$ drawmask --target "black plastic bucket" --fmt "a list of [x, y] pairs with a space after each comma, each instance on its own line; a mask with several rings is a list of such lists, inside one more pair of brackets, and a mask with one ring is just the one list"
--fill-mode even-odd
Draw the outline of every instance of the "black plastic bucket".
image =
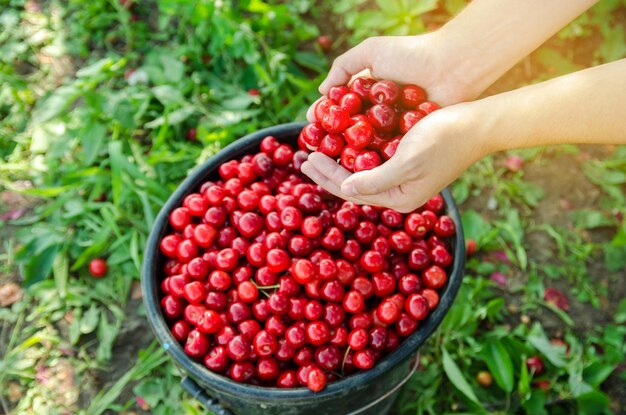
[[204, 181], [215, 178], [218, 166], [227, 161], [258, 150], [260, 142], [265, 136], [272, 135], [280, 141], [295, 144], [304, 123], [289, 123], [261, 130], [243, 137], [222, 150], [191, 173], [172, 195], [160, 211], [148, 240], [144, 256], [142, 271], [142, 290], [148, 319], [159, 341], [185, 375], [181, 385], [215, 415], [258, 415], [359, 414], [381, 415], [389, 411], [401, 387], [415, 371], [417, 350], [431, 335], [443, 319], [453, 302], [461, 283], [464, 267], [465, 247], [459, 212], [448, 190], [442, 192], [447, 208], [447, 214], [456, 222], [457, 234], [452, 240], [454, 259], [453, 266], [446, 285], [440, 293], [440, 301], [437, 307], [399, 347], [381, 360], [370, 370], [359, 372], [328, 384], [322, 392], [314, 393], [305, 387], [289, 389], [256, 386], [238, 383], [226, 377], [210, 371], [186, 355], [181, 346], [171, 335], [159, 306], [159, 290], [165, 257], [159, 251], [159, 240], [170, 231], [169, 212], [180, 205], [186, 195], [195, 191]]

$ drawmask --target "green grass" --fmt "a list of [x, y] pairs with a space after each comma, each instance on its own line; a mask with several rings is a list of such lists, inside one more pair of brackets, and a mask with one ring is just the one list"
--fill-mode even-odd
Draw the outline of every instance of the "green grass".
[[[145, 332], [145, 348], [135, 347], [130, 358], [118, 355], [135, 323], [144, 319], [143, 307], [130, 297], [136, 289], [146, 238], [160, 207], [189, 171], [234, 139], [263, 127], [303, 119], [308, 104], [317, 98], [317, 87], [334, 56], [361, 39], [378, 34], [420, 33], [438, 27], [464, 6], [464, 0], [382, 1], [261, 1], [159, 0], [123, 4], [115, 0], [38, 2], [6, 0], [0, 15], [0, 83], [0, 214], [27, 209], [19, 218], [0, 222], [0, 285], [16, 280], [23, 287], [24, 299], [0, 310], [0, 403], [4, 411], [17, 414], [65, 413], [97, 414], [136, 411], [158, 414], [201, 414], [203, 409], [181, 389], [179, 372]], [[452, 186], [461, 207], [466, 234], [479, 243], [480, 253], [469, 260], [461, 293], [443, 324], [421, 351], [422, 366], [398, 399], [396, 413], [617, 413], [626, 409], [624, 370], [626, 303], [612, 293], [622, 283], [626, 256], [625, 196], [626, 150], [596, 148], [588, 158], [579, 158], [590, 149], [569, 146], [519, 151], [526, 165], [518, 174], [506, 171], [500, 155], [480, 161]], [[527, 60], [532, 77], [515, 67], [506, 79], [519, 86], [626, 55], [621, 17], [626, 11], [624, 1], [605, 0], [570, 25]], [[560, 178], [541, 177], [555, 163], [576, 163], [583, 194], [569, 213], [540, 214], [551, 206]], [[557, 286], [573, 305], [567, 312], [544, 302], [544, 289]], [[95, 257], [106, 257], [110, 271], [104, 280], [89, 278], [86, 264]], [[526, 372], [523, 356], [542, 355], [548, 368], [540, 377]], [[489, 388], [481, 388], [474, 379], [479, 370], [490, 370], [496, 382]], [[320, 33], [334, 37], [333, 51], [325, 55], [314, 40]], [[569, 355], [549, 342], [555, 336], [569, 343]], [[507, 277], [504, 288], [489, 279], [496, 270]], [[548, 392], [535, 387], [538, 378], [551, 384]], [[593, 327], [580, 323], [586, 314], [593, 316]], [[196, 129], [197, 140], [187, 140], [189, 130]]]

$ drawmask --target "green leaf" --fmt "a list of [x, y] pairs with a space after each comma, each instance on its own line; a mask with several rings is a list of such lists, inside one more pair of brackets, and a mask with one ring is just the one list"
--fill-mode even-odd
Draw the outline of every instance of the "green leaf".
[[461, 371], [449, 354], [446, 349], [442, 346], [441, 350], [442, 352], [442, 359], [443, 367], [447, 377], [456, 388], [471, 401], [481, 408], [482, 406], [479, 401], [470, 385], [463, 375]]
[[88, 334], [94, 331], [98, 324], [100, 315], [100, 311], [94, 303], [92, 303], [89, 309], [83, 314], [80, 324], [80, 332], [83, 334]]
[[484, 360], [498, 385], [501, 389], [508, 393], [512, 392], [514, 384], [513, 369], [512, 361], [505, 348], [499, 340], [495, 339], [490, 339], [483, 347], [481, 354], [482, 359]]
[[619, 324], [626, 322], [626, 298], [621, 300], [616, 310], [614, 318], [616, 323]]
[[599, 391], [591, 391], [580, 395], [577, 397], [578, 413], [582, 415], [594, 415], [609, 414], [609, 401], [607, 395]]
[[444, 0], [444, 6], [446, 10], [446, 11], [449, 15], [453, 16], [459, 13], [465, 6], [466, 5], [465, 0]]
[[437, 7], [438, 0], [419, 0], [416, 3], [411, 1], [410, 12], [413, 16], [420, 15], [427, 12], [435, 10]]
[[69, 277], [68, 266], [68, 259], [65, 250], [57, 255], [53, 263], [53, 274], [55, 282], [59, 295], [63, 299], [65, 299], [67, 294], [67, 282]]
[[162, 85], [151, 88], [151, 90], [155, 97], [165, 106], [179, 104], [184, 104], [185, 100], [180, 90], [170, 85]]
[[103, 313], [99, 321], [97, 333], [99, 342], [96, 354], [96, 359], [102, 363], [111, 359], [113, 345], [119, 332], [120, 324], [119, 322], [114, 323], [110, 323], [108, 317]]
[[149, 122], [144, 125], [145, 128], [153, 129], [163, 125], [167, 122], [169, 126], [179, 124], [183, 122], [191, 116], [195, 114], [197, 110], [194, 106], [190, 105], [186, 105], [165, 115], [159, 117]]
[[461, 219], [465, 236], [468, 239], [473, 239], [479, 242], [483, 236], [484, 236], [488, 233], [490, 229], [489, 225], [477, 211], [471, 209], [463, 212], [461, 216]]
[[522, 405], [526, 414], [529, 415], [548, 415], [548, 413], [545, 409], [546, 397], [545, 391], [538, 389], [532, 390], [532, 394], [529, 399], [525, 401]]
[[588, 367], [583, 370], [583, 377], [586, 382], [591, 385], [597, 388], [609, 377], [614, 370], [615, 370], [616, 366], [600, 362], [594, 362]]
[[576, 227], [580, 229], [590, 229], [612, 225], [612, 221], [608, 218], [601, 212], [596, 210], [590, 209], [582, 209], [571, 213], [570, 215], [574, 221]]
[[530, 386], [530, 380], [528, 371], [525, 360], [526, 356], [522, 355], [520, 361], [521, 359], [520, 366], [520, 373], [518, 383], [518, 390], [523, 402], [531, 397], [530, 392], [531, 391]]
[[532, 327], [527, 337], [528, 342], [540, 352], [555, 366], [559, 368], [565, 367], [567, 363], [565, 359], [565, 351], [563, 347], [558, 346], [551, 344], [539, 323], [535, 323]]
[[61, 244], [57, 244], [49, 246], [38, 255], [31, 258], [26, 267], [24, 273], [25, 276], [24, 281], [24, 286], [26, 287], [30, 286], [47, 278], [50, 274], [55, 259], [61, 248]]
[[604, 254], [604, 261], [606, 266], [609, 271], [613, 272], [621, 270], [626, 266], [626, 246], [617, 246], [610, 244], [605, 244], [603, 248]]
[[57, 89], [49, 96], [45, 99], [38, 101], [32, 117], [32, 121], [33, 125], [44, 123], [60, 115], [80, 96], [81, 92], [74, 86], [62, 86]]
[[304, 67], [320, 73], [328, 69], [328, 62], [326, 58], [318, 53], [300, 51], [295, 53], [294, 58], [295, 62]]

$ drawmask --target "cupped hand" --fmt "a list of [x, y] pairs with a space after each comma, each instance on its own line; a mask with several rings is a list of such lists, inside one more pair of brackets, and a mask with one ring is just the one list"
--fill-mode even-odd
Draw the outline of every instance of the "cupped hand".
[[405, 135], [392, 158], [376, 168], [352, 174], [334, 160], [319, 152], [310, 153], [308, 160], [301, 167], [302, 172], [331, 193], [343, 199], [357, 203], [388, 207], [401, 212], [410, 212], [423, 204], [464, 172], [471, 164], [490, 153], [487, 142], [474, 124], [475, 118], [471, 111], [473, 103], [453, 105], [431, 113], [417, 124]]
[[[320, 86], [320, 93], [325, 96], [331, 87], [348, 84], [354, 76], [366, 74], [376, 79], [392, 80], [398, 83], [419, 85], [427, 91], [430, 100], [442, 106], [446, 106], [472, 99], [482, 91], [473, 91], [470, 79], [465, 79], [464, 74], [456, 71], [460, 57], [458, 51], [460, 42], [438, 31], [418, 36], [390, 36], [369, 38], [335, 59], [327, 77]], [[307, 120], [314, 121], [314, 103], [307, 113]]]

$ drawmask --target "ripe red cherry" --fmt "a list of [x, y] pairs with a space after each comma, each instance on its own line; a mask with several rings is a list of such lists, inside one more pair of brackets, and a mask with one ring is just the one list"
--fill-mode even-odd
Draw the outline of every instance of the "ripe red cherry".
[[271, 381], [275, 379], [279, 376], [280, 372], [280, 368], [277, 360], [271, 357], [262, 358], [257, 362], [256, 373], [257, 378], [262, 381]]
[[171, 330], [174, 337], [177, 341], [181, 342], [185, 342], [191, 329], [191, 325], [187, 321], [183, 320], [179, 320], [172, 326]]
[[315, 361], [317, 365], [321, 368], [325, 370], [332, 371], [339, 369], [343, 356], [338, 347], [331, 345], [325, 345], [318, 347], [315, 351]]
[[97, 258], [90, 261], [89, 266], [89, 271], [91, 275], [95, 278], [100, 278], [106, 275], [108, 268], [107, 264], [105, 260], [101, 258]]
[[346, 109], [350, 115], [356, 115], [361, 111], [362, 107], [362, 100], [355, 92], [350, 92], [346, 94], [338, 101], [340, 106]]
[[210, 334], [215, 333], [221, 329], [223, 325], [223, 322], [217, 312], [213, 310], [205, 310], [204, 312], [198, 320], [196, 326], [198, 330], [204, 333]]
[[301, 227], [301, 231], [304, 236], [308, 238], [315, 238], [321, 235], [323, 228], [320, 219], [314, 216], [311, 216], [304, 219]]
[[400, 133], [405, 134], [426, 115], [418, 111], [413, 110], [409, 110], [402, 113], [400, 117], [399, 124], [399, 129]]
[[339, 102], [342, 97], [348, 93], [349, 93], [349, 89], [346, 85], [342, 85], [340, 86], [334, 86], [329, 89], [328, 95], [329, 99], [330, 99], [336, 102]]
[[396, 102], [400, 95], [400, 89], [398, 85], [391, 81], [386, 80], [382, 80], [373, 84], [369, 91], [370, 101], [374, 104], [381, 104], [392, 105]]
[[367, 271], [371, 273], [375, 273], [381, 271], [384, 265], [384, 258], [379, 252], [375, 251], [367, 251], [360, 257], [360, 265]]
[[278, 378], [276, 381], [276, 386], [280, 388], [296, 388], [299, 384], [297, 378], [296, 371], [292, 369], [287, 369], [279, 374]]
[[244, 362], [234, 362], [230, 367], [228, 371], [228, 375], [235, 381], [243, 383], [249, 381], [255, 373], [255, 367], [251, 362], [246, 361]]
[[322, 139], [318, 148], [317, 147], [317, 151], [321, 152], [330, 157], [334, 158], [340, 155], [342, 150], [345, 146], [345, 142], [342, 135], [338, 134], [329, 133]]
[[194, 229], [193, 238], [197, 245], [203, 248], [207, 248], [211, 246], [217, 234], [217, 230], [214, 226], [207, 224], [198, 224]]
[[321, 122], [324, 116], [328, 114], [329, 112], [330, 107], [336, 105], [336, 102], [332, 100], [328, 99], [324, 99], [319, 102], [318, 103], [315, 107], [314, 112], [315, 118], [320, 124], [321, 126]]
[[194, 304], [198, 304], [205, 300], [206, 295], [206, 291], [205, 286], [202, 282], [198, 281], [194, 281], [185, 285], [184, 290], [184, 296], [186, 300], [190, 303]]
[[170, 215], [170, 224], [174, 229], [182, 231], [185, 227], [191, 223], [192, 217], [189, 211], [186, 207], [180, 207], [175, 209], [174, 209]]
[[316, 346], [320, 346], [324, 344], [329, 340], [330, 336], [330, 331], [326, 323], [319, 321], [314, 321], [309, 323], [306, 327], [306, 332], [307, 338], [312, 345]]
[[254, 349], [259, 357], [268, 357], [272, 355], [276, 349], [278, 345], [276, 337], [271, 333], [266, 330], [261, 330], [255, 335], [253, 342]]
[[281, 144], [275, 151], [272, 158], [275, 165], [281, 167], [287, 166], [291, 162], [293, 158], [293, 151], [290, 146], [285, 144]]
[[338, 210], [335, 214], [334, 221], [335, 225], [342, 231], [348, 231], [355, 228], [358, 223], [358, 213], [353, 209], [349, 209], [343, 208]]
[[438, 304], [439, 300], [439, 294], [435, 290], [427, 288], [424, 289], [420, 291], [420, 293], [427, 300], [429, 307], [430, 310], [434, 309]]
[[422, 280], [427, 288], [438, 289], [444, 286], [447, 280], [447, 275], [444, 269], [436, 265], [433, 265], [425, 270], [422, 275]]
[[358, 351], [354, 354], [353, 359], [354, 366], [360, 369], [364, 370], [369, 369], [374, 366], [375, 360], [374, 352], [370, 349], [366, 348]]
[[444, 246], [438, 245], [434, 247], [430, 252], [430, 256], [434, 264], [443, 267], [447, 267], [451, 264], [453, 259], [451, 254], [447, 250]]
[[319, 146], [322, 140], [326, 133], [322, 126], [320, 122], [317, 122], [308, 124], [303, 128], [302, 133], [302, 137], [306, 144], [310, 146], [315, 148]]
[[427, 231], [426, 224], [424, 219], [421, 214], [417, 213], [411, 213], [406, 217], [404, 225], [405, 230], [411, 237], [419, 239], [424, 237]]
[[387, 300], [383, 300], [376, 309], [376, 313], [379, 320], [386, 324], [391, 324], [395, 322], [398, 318], [400, 314], [401, 310], [394, 302]]
[[259, 215], [253, 212], [246, 212], [239, 218], [239, 222], [237, 227], [242, 236], [249, 238], [259, 235], [263, 228], [263, 221]]
[[186, 354], [194, 358], [199, 358], [204, 356], [208, 352], [210, 345], [210, 341], [207, 335], [195, 329], [190, 331], [184, 348]]
[[441, 215], [437, 221], [434, 226], [434, 231], [438, 236], [445, 237], [450, 237], [455, 234], [456, 228], [454, 221], [449, 217], [445, 215]]
[[290, 260], [289, 256], [287, 252], [281, 249], [272, 249], [267, 253], [266, 262], [267, 266], [271, 272], [278, 273], [282, 272], [288, 268], [290, 264]]
[[368, 114], [368, 118], [372, 126], [377, 130], [384, 133], [389, 133], [393, 132], [397, 125], [397, 115], [395, 111], [391, 106], [382, 104], [376, 104], [370, 108]]
[[356, 157], [354, 161], [354, 171], [356, 172], [373, 169], [381, 165], [381, 159], [378, 153], [374, 151], [361, 151]]
[[421, 281], [417, 275], [413, 274], [405, 274], [399, 279], [398, 284], [398, 290], [403, 294], [408, 295], [413, 293], [417, 293], [421, 287]]
[[363, 102], [369, 102], [369, 92], [372, 86], [376, 82], [374, 79], [361, 77], [354, 80], [350, 86], [350, 91], [356, 94], [360, 97]]
[[166, 317], [170, 319], [174, 319], [181, 316], [183, 314], [185, 307], [185, 303], [183, 299], [170, 295], [166, 295], [161, 301], [161, 308]]
[[292, 276], [301, 284], [305, 284], [314, 280], [316, 276], [317, 272], [316, 268], [310, 260], [304, 259], [298, 259], [294, 264]]
[[526, 359], [526, 366], [529, 372], [533, 373], [536, 375], [541, 375], [544, 371], [544, 365], [542, 360], [540, 356], [532, 356]]
[[384, 143], [380, 150], [381, 155], [384, 160], [388, 160], [392, 158], [396, 151], [400, 143], [401, 139], [402, 138], [395, 138], [391, 140]]
[[441, 106], [433, 102], [427, 101], [418, 105], [417, 109], [427, 115], [441, 108], [439, 107]]
[[168, 235], [163, 238], [160, 243], [160, 249], [163, 254], [171, 258], [175, 258], [178, 246], [182, 240], [178, 235], [172, 234], [173, 235]]
[[340, 250], [343, 246], [345, 242], [344, 235], [340, 229], [336, 227], [329, 227], [326, 233], [323, 237], [321, 241], [322, 246], [329, 250]]
[[407, 262], [410, 269], [415, 270], [422, 270], [426, 268], [430, 264], [431, 260], [426, 251], [420, 248], [414, 248], [409, 254], [408, 260]]
[[416, 320], [420, 320], [424, 319], [427, 315], [429, 310], [429, 306], [427, 301], [422, 295], [415, 293], [408, 295], [405, 304], [405, 310], [410, 316]]
[[249, 355], [250, 351], [250, 341], [245, 337], [241, 335], [237, 335], [227, 344], [226, 349], [228, 356], [233, 360], [237, 362], [241, 362], [247, 359]]
[[246, 303], [251, 303], [255, 301], [258, 297], [259, 292], [257, 287], [250, 281], [242, 281], [237, 287], [237, 292], [240, 300]]
[[424, 205], [425, 209], [435, 213], [440, 213], [443, 208], [445, 204], [445, 202], [443, 198], [439, 193], [428, 200]]
[[410, 109], [414, 109], [423, 102], [427, 99], [427, 94], [423, 89], [418, 86], [412, 85], [407, 85], [402, 88], [400, 95], [400, 101], [405, 108]]
[[350, 126], [350, 114], [347, 109], [341, 107], [337, 105], [333, 105], [328, 108], [328, 112], [324, 114], [321, 120], [321, 125], [327, 132], [332, 133], [340, 133]]
[[366, 148], [371, 142], [374, 136], [374, 130], [372, 126], [369, 122], [365, 121], [357, 121], [351, 126], [344, 130], [344, 137], [348, 145], [353, 148], [359, 150]]
[[373, 294], [379, 297], [385, 297], [391, 295], [395, 289], [396, 285], [396, 280], [393, 275], [386, 272], [379, 272], [372, 275]]

